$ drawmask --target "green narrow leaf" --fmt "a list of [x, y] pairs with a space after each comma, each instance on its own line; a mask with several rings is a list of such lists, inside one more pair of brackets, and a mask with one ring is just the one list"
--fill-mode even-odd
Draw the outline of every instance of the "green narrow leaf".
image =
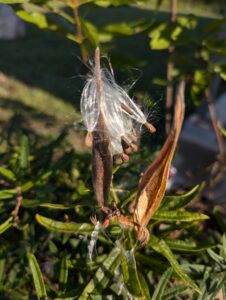
[[4, 167], [0, 167], [0, 175], [1, 175], [7, 179], [11, 180], [11, 181], [15, 182], [16, 180], [15, 174], [10, 170]]
[[0, 285], [2, 285], [4, 280], [5, 270], [5, 265], [6, 259], [5, 258], [1, 258], [0, 261]]
[[182, 293], [187, 290], [187, 287], [179, 285], [168, 289], [166, 293], [163, 295], [162, 300], [166, 300], [177, 299], [177, 295], [178, 296]]
[[226, 235], [224, 234], [223, 233], [222, 239], [222, 243], [224, 255], [225, 258], [226, 256]]
[[153, 49], [157, 50], [166, 49], [173, 45], [176, 41], [178, 42], [182, 42], [181, 35], [183, 32], [183, 28], [179, 25], [175, 23], [176, 24], [173, 24], [169, 22], [162, 22], [152, 27], [151, 31], [149, 33], [149, 37], [151, 38], [150, 43], [150, 47]]
[[171, 40], [170, 42], [169, 36], [164, 36], [163, 33], [167, 28], [169, 24], [167, 23], [169, 22], [163, 22], [165, 23], [161, 23], [156, 26], [150, 31], [149, 35], [150, 39], [151, 37], [150, 44], [151, 49], [156, 49], [160, 50], [163, 49], [167, 49], [171, 44]]
[[87, 285], [78, 299], [79, 300], [87, 300], [89, 295], [90, 295], [96, 291], [99, 293], [106, 287], [113, 276], [115, 271], [118, 267], [120, 263], [121, 259], [120, 258], [121, 254], [121, 250], [119, 248], [115, 247], [109, 254], [102, 264], [100, 266], [96, 272], [94, 276]]
[[156, 257], [156, 255], [150, 256], [145, 255], [138, 252], [136, 254], [136, 259], [141, 265], [149, 267], [149, 269], [154, 270], [154, 272], [158, 274], [162, 274], [166, 269], [166, 268], [170, 267], [169, 263], [164, 259], [166, 258]]
[[122, 272], [124, 281], [128, 289], [132, 296], [139, 297], [145, 297], [145, 299], [150, 299], [150, 296], [148, 288], [144, 278], [142, 278], [143, 283], [142, 281], [141, 283], [141, 274], [138, 273], [136, 262], [134, 254], [134, 249], [126, 251], [126, 252], [121, 254], [122, 265]]
[[0, 200], [9, 199], [13, 198], [17, 193], [17, 190], [15, 189], [8, 189], [6, 190], [1, 190], [0, 193]]
[[193, 101], [195, 105], [199, 105], [205, 94], [206, 88], [209, 86], [212, 79], [212, 78], [211, 74], [207, 73], [206, 70], [196, 69], [194, 75], [193, 82], [191, 90], [191, 94]]
[[96, 27], [91, 23], [81, 18], [80, 17], [81, 24], [83, 31], [84, 35], [90, 42], [95, 47], [99, 45], [98, 31]]
[[170, 279], [170, 278], [172, 274], [172, 268], [168, 268], [170, 269], [166, 270], [162, 276], [158, 284], [155, 289], [154, 293], [152, 297], [152, 300], [161, 300], [165, 290], [167, 284]]
[[215, 253], [213, 250], [209, 249], [207, 251], [211, 258], [217, 263], [221, 266], [226, 265], [226, 259]]
[[40, 205], [41, 200], [33, 199], [23, 199], [21, 206], [23, 207], [30, 208], [41, 206]]
[[1, 0], [0, 3], [11, 4], [26, 3], [30, 1], [28, 0]]
[[221, 133], [225, 138], [226, 136], [226, 129], [224, 128], [219, 124], [218, 123], [218, 127]]
[[8, 218], [5, 222], [0, 225], [0, 234], [1, 234], [7, 230], [8, 228], [12, 226], [13, 222], [13, 218], [12, 216]]
[[47, 295], [43, 279], [41, 271], [37, 261], [35, 257], [32, 253], [28, 253], [27, 255], [31, 272], [32, 274], [34, 284], [38, 300], [47, 300]]
[[220, 280], [219, 279], [215, 280], [217, 281], [217, 285], [214, 288], [210, 296], [212, 296], [208, 299], [212, 300], [215, 300], [216, 298], [217, 293], [219, 292], [221, 288], [223, 288], [224, 285], [226, 281], [226, 272]]
[[41, 200], [35, 199], [23, 199], [22, 206], [25, 207], [43, 207], [48, 208], [52, 210], [68, 210], [76, 207], [74, 206], [76, 205], [67, 205], [55, 203], [42, 203]]
[[181, 268], [187, 273], [194, 275], [194, 276], [198, 274], [202, 274], [206, 271], [209, 272], [211, 271], [211, 267], [205, 265], [192, 263], [191, 264], [187, 263], [185, 263], [181, 265]]
[[202, 276], [203, 278], [201, 282], [200, 283], [201, 294], [199, 296], [198, 300], [204, 300], [208, 299], [208, 294], [207, 287], [208, 289], [208, 284], [207, 280], [209, 279], [210, 273], [208, 270], [205, 270], [203, 276]]
[[200, 293], [200, 291], [198, 287], [194, 282], [181, 268], [181, 267], [176, 259], [174, 255], [170, 249], [167, 245], [164, 240], [161, 240], [156, 237], [157, 236], [152, 235], [148, 244], [150, 246], [157, 252], [166, 257], [176, 274], [189, 286], [199, 293]]
[[224, 216], [221, 212], [221, 207], [219, 210], [219, 207], [214, 207], [213, 212], [214, 218], [215, 216], [215, 221], [216, 221], [220, 228], [223, 232], [226, 232], [226, 224]]
[[139, 33], [147, 29], [150, 25], [151, 24], [147, 22], [142, 20], [135, 20], [137, 21], [129, 22], [128, 21], [126, 22], [114, 23], [106, 25], [103, 29], [102, 27], [102, 32], [106, 34], [110, 34], [114, 36], [127, 35], [127, 36]]
[[199, 221], [208, 219], [209, 217], [203, 214], [199, 213], [195, 213], [184, 211], [156, 211], [152, 218], [154, 220], [171, 222], [171, 221], [175, 222], [174, 221], [188, 222]]
[[33, 187], [35, 183], [33, 181], [29, 181], [27, 182], [21, 186], [22, 193], [23, 192], [28, 191], [29, 190]]
[[52, 209], [61, 210], [67, 210], [75, 207], [75, 205], [67, 205], [56, 203], [41, 203], [40, 206], [43, 207]]
[[222, 288], [223, 298], [224, 299], [226, 299], [226, 283], [224, 283]]
[[107, 32], [121, 35], [130, 35], [134, 33], [133, 30], [132, 26], [131, 26], [126, 22], [120, 22], [122, 23], [117, 23], [109, 24], [106, 26], [105, 26], [103, 30]]
[[198, 21], [197, 17], [196, 17], [192, 15], [187, 15], [189, 16], [178, 16], [177, 21], [180, 25], [188, 29], [194, 29], [197, 25]]
[[177, 251], [190, 252], [198, 252], [203, 251], [209, 248], [215, 247], [216, 245], [217, 244], [213, 244], [201, 243], [200, 244], [193, 241], [185, 241], [177, 239], [175, 240], [165, 239], [166, 244], [172, 249]]
[[56, 255], [58, 252], [59, 251], [56, 245], [55, 244], [52, 240], [49, 240], [48, 245], [49, 245], [49, 249], [50, 253]]
[[33, 24], [37, 26], [41, 29], [48, 28], [48, 24], [47, 19], [45, 15], [40, 13], [41, 12], [36, 12], [28, 13], [27, 11], [23, 10], [18, 10], [16, 13], [19, 17], [25, 21]]
[[130, 202], [131, 202], [132, 199], [134, 199], [137, 192], [137, 187], [131, 191], [124, 200], [120, 203], [120, 207], [122, 208]]
[[199, 193], [204, 187], [206, 185], [203, 183], [198, 185], [197, 185], [185, 194], [173, 196], [165, 196], [162, 202], [162, 204], [160, 208], [159, 207], [159, 211], [168, 210], [166, 211], [172, 210], [176, 210], [180, 208], [182, 208], [188, 205]]
[[67, 258], [68, 257], [64, 256], [61, 262], [60, 272], [59, 281], [60, 287], [60, 291], [63, 291], [64, 292], [66, 288], [68, 277], [68, 265]]
[[142, 272], [138, 272], [138, 278], [139, 278], [142, 289], [142, 292], [144, 296], [144, 299], [151, 300], [150, 293], [147, 281], [144, 276]]
[[20, 168], [23, 169], [28, 169], [29, 167], [29, 141], [27, 136], [26, 135], [22, 135], [20, 142]]
[[63, 233], [67, 233], [69, 234], [74, 233], [78, 233], [86, 235], [90, 234], [93, 231], [94, 227], [93, 225], [86, 223], [81, 224], [77, 223], [62, 222], [58, 221], [48, 218], [42, 216], [38, 214], [35, 215], [37, 216], [35, 216], [38, 223], [46, 228], [51, 231]]
[[122, 252], [121, 257], [121, 265], [123, 277], [125, 284], [126, 282], [126, 285], [129, 280], [129, 273], [127, 261], [126, 257]]
[[226, 63], [217, 63], [219, 64], [215, 64], [214, 68], [214, 72], [216, 72], [222, 79], [226, 81]]

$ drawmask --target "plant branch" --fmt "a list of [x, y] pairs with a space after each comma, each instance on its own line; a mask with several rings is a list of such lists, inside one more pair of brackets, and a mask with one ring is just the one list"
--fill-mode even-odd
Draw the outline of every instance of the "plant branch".
[[206, 92], [206, 99], [210, 117], [211, 121], [215, 134], [218, 146], [219, 151], [219, 155], [218, 155], [216, 160], [211, 167], [210, 174], [208, 182], [208, 185], [210, 189], [217, 185], [222, 179], [225, 173], [226, 161], [225, 151], [224, 138], [218, 126], [219, 122], [218, 120], [213, 102], [213, 98], [212, 93], [210, 89], [209, 88]]
[[[166, 108], [165, 118], [166, 122], [165, 127], [166, 134], [169, 134], [171, 126], [172, 117], [171, 108], [172, 110], [173, 100], [173, 82], [172, 84], [173, 78], [173, 74], [174, 64], [170, 59], [170, 57], [173, 53], [175, 48], [174, 46], [170, 46], [168, 50], [169, 58], [167, 66], [167, 73], [166, 75], [167, 79], [166, 98], [166, 103], [165, 110]], [[171, 0], [171, 22], [174, 23], [176, 22], [177, 12], [177, 0]]]
[[17, 219], [19, 212], [20, 207], [23, 199], [21, 187], [19, 186], [16, 188], [17, 192], [17, 201], [16, 205], [14, 209], [11, 213], [11, 215], [15, 218], [13, 219]]
[[73, 11], [73, 13], [75, 24], [77, 28], [77, 33], [80, 43], [80, 48], [82, 59], [83, 62], [86, 63], [88, 59], [87, 54], [87, 52], [84, 46], [84, 36], [83, 36], [81, 23], [79, 17], [78, 9], [79, 5], [79, 0], [74, 0]]
[[213, 98], [210, 90], [209, 88], [206, 92], [206, 99], [208, 107], [210, 117], [212, 124], [216, 137], [218, 145], [219, 151], [219, 160], [223, 163], [225, 163], [225, 150], [224, 139], [218, 127], [219, 122], [217, 118], [216, 112], [213, 103]]

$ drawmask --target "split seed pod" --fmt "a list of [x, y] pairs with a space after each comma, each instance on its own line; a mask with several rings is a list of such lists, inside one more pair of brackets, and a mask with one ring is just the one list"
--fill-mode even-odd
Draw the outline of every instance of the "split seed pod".
[[140, 129], [143, 124], [148, 127], [150, 132], [154, 132], [155, 128], [147, 122], [145, 115], [141, 110], [121, 87], [117, 85], [113, 75], [109, 70], [100, 66], [100, 52], [98, 47], [95, 52], [95, 64], [94, 69], [87, 78], [86, 84], [83, 90], [81, 98], [81, 111], [85, 125], [88, 131], [86, 139], [86, 144], [92, 148], [92, 177], [95, 194], [100, 208], [104, 211], [109, 210], [108, 201], [112, 177], [113, 156], [119, 155], [124, 163], [129, 160], [129, 153], [138, 150], [137, 142], [139, 138]]
[[155, 212], [158, 208], [165, 193], [169, 172], [170, 167], [176, 147], [178, 139], [181, 129], [183, 121], [185, 108], [184, 99], [185, 82], [183, 80], [179, 85], [177, 91], [174, 115], [174, 121], [173, 126], [169, 135], [164, 145], [159, 153], [155, 159], [148, 168], [142, 177], [139, 184], [137, 196], [134, 202], [131, 207], [133, 211], [133, 220], [136, 225], [137, 223], [137, 237], [142, 243], [146, 243], [149, 239], [149, 232], [146, 227], [151, 218]]

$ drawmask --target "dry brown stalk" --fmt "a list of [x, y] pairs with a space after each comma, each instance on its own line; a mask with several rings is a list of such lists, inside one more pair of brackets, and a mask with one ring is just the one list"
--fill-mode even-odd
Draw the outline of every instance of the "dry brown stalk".
[[[175, 49], [175, 47], [174, 46], [170, 46], [168, 50], [169, 58], [169, 60], [167, 64], [167, 79], [166, 98], [166, 103], [165, 110], [166, 108], [165, 118], [165, 122], [166, 122], [165, 126], [166, 134], [169, 134], [171, 126], [172, 116], [171, 111], [173, 103], [173, 85], [172, 80], [173, 82], [173, 76], [174, 64], [172, 60], [170, 58], [173, 53]], [[176, 22], [177, 14], [177, 0], [171, 0], [171, 22], [174, 23]]]
[[83, 42], [84, 40], [84, 36], [83, 36], [81, 23], [79, 17], [78, 9], [79, 5], [79, 0], [74, 0], [73, 7], [73, 14], [75, 22], [75, 23], [77, 30], [77, 35], [80, 42], [80, 49], [83, 63], [87, 63], [88, 59], [88, 54], [85, 47]]
[[[92, 178], [94, 190], [98, 202], [98, 206], [104, 211], [107, 212], [109, 211], [108, 204], [111, 182], [112, 182], [112, 156], [110, 150], [110, 143], [108, 134], [104, 120], [101, 111], [100, 111], [96, 127], [92, 134], [93, 139], [92, 144]], [[98, 101], [99, 105], [100, 105], [102, 89], [101, 86], [101, 80], [100, 57], [100, 51], [97, 47], [95, 54], [95, 61], [96, 85]]]
[[219, 124], [213, 102], [213, 100], [212, 94], [209, 88], [206, 92], [206, 99], [208, 107], [210, 117], [212, 124], [216, 137], [218, 145], [219, 151], [219, 159], [220, 161], [225, 163], [226, 158], [225, 155], [225, 149], [224, 138], [221, 133], [219, 129], [218, 122]]
[[211, 121], [215, 134], [218, 146], [219, 152], [219, 154], [216, 161], [212, 166], [210, 172], [210, 177], [209, 182], [208, 184], [210, 188], [212, 188], [221, 181], [225, 173], [226, 162], [226, 158], [225, 147], [224, 138], [218, 126], [219, 122], [217, 118], [216, 112], [214, 107], [212, 94], [210, 89], [209, 88], [206, 92], [206, 99], [210, 117]]

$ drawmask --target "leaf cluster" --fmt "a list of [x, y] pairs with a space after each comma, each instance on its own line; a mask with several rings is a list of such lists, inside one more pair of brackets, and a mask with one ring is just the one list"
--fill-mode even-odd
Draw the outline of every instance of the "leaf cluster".
[[[67, 150], [63, 135], [43, 146], [34, 145], [25, 134], [18, 138], [18, 144], [8, 146], [1, 154], [1, 164], [0, 173], [1, 183], [0, 198], [1, 210], [0, 241], [1, 245], [0, 258], [0, 294], [6, 299], [90, 299], [110, 296], [121, 300], [129, 297], [148, 299], [173, 299], [178, 295], [190, 295], [191, 299], [197, 299], [199, 293], [214, 295], [224, 287], [225, 279], [223, 275], [225, 239], [222, 244], [219, 237], [207, 237], [201, 231], [199, 223], [207, 219], [206, 215], [189, 211], [185, 208], [199, 193], [204, 186], [197, 186], [185, 194], [174, 196], [165, 196], [160, 208], [154, 215], [148, 226], [152, 233], [148, 245], [144, 248], [140, 247], [133, 232], [116, 223], [112, 222], [107, 230], [100, 226], [97, 230], [88, 221], [96, 204], [89, 188], [91, 175], [87, 171], [90, 167], [90, 156], [76, 153], [72, 150]], [[130, 188], [121, 189], [119, 205], [123, 211], [133, 198], [128, 199]], [[215, 285], [211, 279], [214, 274], [220, 278]], [[23, 198], [16, 214], [15, 212], [19, 197]], [[175, 239], [174, 234], [180, 230], [179, 238]], [[94, 241], [94, 248], [89, 246]]]

